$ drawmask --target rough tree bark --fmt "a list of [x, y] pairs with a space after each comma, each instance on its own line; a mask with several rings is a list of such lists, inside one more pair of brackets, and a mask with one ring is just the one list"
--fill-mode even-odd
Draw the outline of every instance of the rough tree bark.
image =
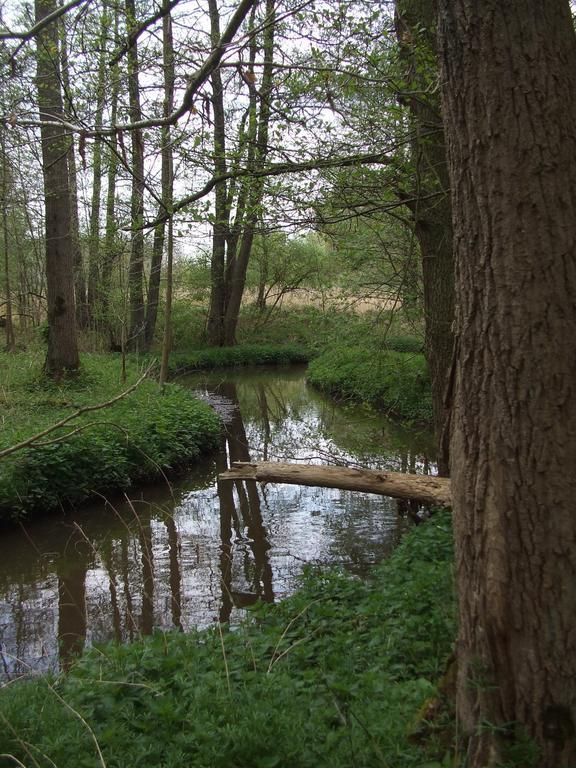
[[[47, 301], [49, 335], [45, 370], [48, 375], [56, 378], [61, 376], [67, 371], [75, 371], [80, 367], [76, 333], [74, 287], [73, 278], [74, 273], [70, 195], [67, 160], [69, 141], [62, 128], [50, 124], [63, 120], [63, 110], [58, 45], [57, 24], [52, 24], [45, 27], [37, 36], [37, 78], [38, 104], [42, 125], [41, 130], [45, 209]], [[56, 10], [56, 0], [35, 0], [36, 23]]]
[[431, 380], [434, 423], [438, 456], [439, 474], [446, 476], [449, 471], [449, 443], [445, 434], [449, 416], [445, 395], [453, 355], [454, 288], [451, 211], [447, 163], [439, 93], [436, 81], [437, 69], [430, 64], [437, 62], [436, 22], [437, 0], [396, 0], [395, 23], [405, 84], [401, 99], [410, 109], [412, 134], [412, 164], [414, 171], [409, 198], [415, 233], [421, 253], [425, 320], [425, 351]]
[[540, 747], [539, 768], [576, 766], [576, 473], [576, 251], [576, 40], [568, 0], [513, 0], [440, 0], [440, 33], [444, 108], [453, 204], [457, 313], [451, 444], [451, 459], [460, 624], [458, 646], [458, 717], [468, 742], [469, 768], [499, 765], [507, 745], [525, 733]]

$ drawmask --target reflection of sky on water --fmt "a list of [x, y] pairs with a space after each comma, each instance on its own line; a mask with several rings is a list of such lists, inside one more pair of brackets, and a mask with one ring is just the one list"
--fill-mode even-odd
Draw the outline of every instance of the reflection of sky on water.
[[127, 640], [156, 629], [206, 627], [219, 619], [237, 622], [246, 606], [258, 599], [276, 600], [292, 592], [305, 563], [340, 564], [359, 570], [387, 555], [394, 542], [398, 525], [398, 503], [392, 499], [346, 491], [286, 485], [259, 486], [255, 483], [216, 483], [216, 477], [232, 460], [267, 459], [349, 464], [403, 471], [428, 472], [429, 437], [408, 432], [361, 408], [337, 406], [306, 388], [302, 369], [243, 371], [230, 376], [193, 376], [184, 381], [208, 398], [215, 391], [240, 407], [228, 408], [228, 435], [219, 454], [202, 462], [169, 490], [165, 483], [132, 491], [130, 504], [118, 497], [109, 505], [100, 503], [65, 516], [54, 516], [28, 525], [26, 529], [5, 531], [0, 544], [0, 637], [4, 675], [12, 677], [29, 669], [44, 670], [64, 662], [85, 645], [108, 640]]

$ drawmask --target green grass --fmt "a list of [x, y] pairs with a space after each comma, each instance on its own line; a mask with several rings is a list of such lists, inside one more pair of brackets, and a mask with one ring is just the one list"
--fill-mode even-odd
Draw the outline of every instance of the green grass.
[[25, 765], [65, 768], [136, 768], [147, 766], [211, 768], [366, 768], [374, 766], [439, 768], [451, 744], [443, 742], [445, 734], [429, 735], [425, 746], [413, 736], [419, 712], [437, 692], [436, 684], [443, 674], [455, 634], [451, 533], [448, 513], [443, 512], [407, 535], [389, 561], [376, 568], [367, 582], [339, 572], [307, 574], [299, 592], [277, 606], [257, 606], [243, 625], [233, 632], [217, 629], [185, 635], [175, 633], [159, 634], [126, 646], [106, 645], [90, 652], [65, 676], [9, 685], [0, 691], [0, 753], [16, 755]]
[[[171, 385], [161, 395], [154, 380], [144, 380], [136, 390], [110, 408], [85, 414], [47, 437], [44, 446], [24, 449], [0, 460], [0, 519], [14, 519], [28, 513], [46, 511], [85, 499], [94, 491], [127, 487], [134, 481], [146, 479], [195, 459], [203, 452], [215, 448], [220, 430], [219, 420], [207, 406], [191, 397], [186, 389]], [[16, 444], [84, 406], [107, 401], [126, 389], [138, 378], [141, 372], [135, 365], [129, 365], [127, 383], [120, 382], [120, 359], [112, 355], [82, 355], [82, 372], [77, 378], [54, 384], [40, 375], [42, 359], [39, 352], [0, 356], [3, 378], [0, 393], [2, 404], [0, 449]], [[79, 427], [83, 428], [62, 442], [48, 444], [54, 439], [70, 433]]]
[[332, 306], [323, 311], [320, 307], [305, 306], [283, 308], [276, 311], [264, 324], [255, 309], [245, 308], [239, 320], [238, 339], [241, 344], [257, 338], [260, 343], [281, 344], [294, 344], [305, 347], [316, 355], [335, 343], [351, 346], [372, 342], [380, 346], [401, 351], [422, 352], [423, 342], [411, 330], [406, 328], [402, 320], [398, 315], [386, 311], [377, 313], [372, 312], [360, 313], [336, 309]]
[[[305, 350], [311, 355], [317, 354], [336, 342], [352, 346], [364, 343], [366, 339], [373, 339], [379, 346], [400, 351], [421, 352], [423, 345], [421, 328], [407, 324], [401, 313], [388, 311], [359, 313], [332, 305], [323, 308], [319, 306], [285, 306], [263, 316], [254, 306], [249, 305], [242, 308], [237, 331], [237, 340], [240, 347], [254, 347], [261, 344], [270, 347], [294, 347]], [[206, 309], [182, 300], [176, 300], [174, 309], [173, 350], [178, 354], [194, 353], [207, 347], [205, 327], [206, 323]]]
[[307, 372], [307, 380], [322, 391], [337, 398], [363, 402], [386, 411], [391, 415], [404, 420], [416, 422], [431, 422], [432, 410], [430, 384], [425, 360], [422, 354], [376, 349], [370, 345], [347, 347], [333, 347], [312, 361]]
[[305, 349], [295, 345], [249, 344], [232, 347], [210, 348], [174, 353], [170, 359], [170, 369], [172, 373], [233, 367], [257, 365], [281, 365], [305, 363], [310, 359], [310, 353]]

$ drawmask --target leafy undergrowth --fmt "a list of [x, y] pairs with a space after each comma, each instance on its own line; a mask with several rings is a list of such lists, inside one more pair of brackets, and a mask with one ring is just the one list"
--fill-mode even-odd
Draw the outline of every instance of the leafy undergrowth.
[[306, 363], [310, 358], [309, 352], [304, 348], [294, 345], [283, 345], [255, 344], [229, 347], [208, 348], [186, 352], [174, 353], [170, 359], [170, 369], [172, 373], [180, 372], [241, 366], [262, 365], [280, 365]]
[[257, 337], [260, 343], [268, 343], [276, 345], [294, 344], [312, 351], [315, 356], [335, 343], [349, 346], [362, 345], [368, 342], [378, 344], [383, 347], [400, 351], [421, 352], [423, 348], [423, 340], [414, 335], [414, 331], [405, 326], [397, 313], [385, 312], [373, 312], [359, 313], [329, 304], [325, 309], [313, 306], [285, 307], [271, 315], [264, 324], [258, 313], [248, 307], [241, 315], [238, 332], [239, 343], [244, 344]]
[[450, 518], [445, 510], [407, 535], [390, 560], [375, 569], [371, 579], [365, 582], [342, 573], [307, 574], [300, 591], [277, 606], [256, 606], [239, 630], [214, 629], [193, 634], [159, 634], [126, 646], [106, 645], [87, 654], [67, 675], [54, 680], [43, 678], [6, 686], [0, 692], [0, 753], [13, 755], [28, 766], [70, 768], [162, 766], [166, 768], [280, 768], [441, 766], [449, 749], [441, 735], [429, 737], [425, 747], [413, 736], [417, 714], [437, 692], [436, 685], [444, 670], [455, 635]]
[[[15, 519], [27, 513], [45, 511], [85, 499], [92, 491], [127, 487], [134, 481], [153, 477], [163, 470], [188, 463], [204, 452], [216, 447], [220, 429], [219, 420], [207, 406], [191, 397], [186, 389], [169, 385], [162, 395], [154, 381], [145, 379], [135, 391], [109, 408], [85, 414], [45, 438], [43, 446], [24, 449], [0, 460], [0, 519]], [[129, 366], [127, 383], [120, 381], [120, 359], [112, 355], [83, 355], [82, 370], [78, 377], [55, 384], [41, 376], [42, 361], [39, 354], [23, 354], [0, 356], [3, 374], [0, 396], [2, 401], [0, 449], [11, 446], [37, 433], [84, 406], [108, 401], [134, 383], [142, 372], [135, 366]], [[51, 441], [75, 431], [82, 427], [63, 442]]]
[[430, 383], [424, 356], [416, 353], [389, 350], [377, 350], [368, 346], [340, 347], [330, 349], [311, 362], [307, 372], [307, 380], [322, 391], [339, 398], [364, 402], [389, 412], [393, 416], [413, 422], [430, 422], [432, 418], [432, 409]]
[[[294, 306], [285, 305], [271, 313], [261, 313], [252, 305], [242, 306], [237, 333], [237, 340], [240, 347], [255, 347], [255, 339], [259, 346], [278, 347], [294, 347], [298, 350], [306, 350], [311, 357], [321, 352], [335, 342], [350, 346], [364, 344], [368, 338], [383, 347], [400, 351], [421, 352], [423, 347], [421, 322], [414, 324], [408, 323], [399, 312], [384, 311], [359, 313], [344, 304], [327, 303], [325, 307], [312, 305]], [[206, 332], [206, 308], [192, 305], [187, 299], [175, 301], [173, 323], [173, 350], [182, 356], [207, 348]]]

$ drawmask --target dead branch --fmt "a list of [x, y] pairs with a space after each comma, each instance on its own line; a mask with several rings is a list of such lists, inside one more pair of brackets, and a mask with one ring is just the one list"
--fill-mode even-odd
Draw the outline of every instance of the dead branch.
[[451, 505], [451, 484], [449, 479], [435, 476], [406, 474], [336, 466], [305, 465], [282, 462], [234, 462], [232, 468], [219, 475], [219, 480], [254, 480], [264, 482], [282, 483], [321, 487], [336, 488], [384, 495], [402, 499], [415, 499], [422, 502], [446, 506]]
[[47, 435], [62, 427], [71, 421], [86, 413], [97, 411], [110, 407], [134, 391], [149, 374], [154, 366], [153, 362], [144, 372], [134, 384], [113, 398], [103, 403], [81, 407], [73, 413], [38, 433], [14, 445], [0, 451], [0, 459], [4, 458], [14, 453], [27, 447], [34, 447], [34, 443], [43, 438]]

